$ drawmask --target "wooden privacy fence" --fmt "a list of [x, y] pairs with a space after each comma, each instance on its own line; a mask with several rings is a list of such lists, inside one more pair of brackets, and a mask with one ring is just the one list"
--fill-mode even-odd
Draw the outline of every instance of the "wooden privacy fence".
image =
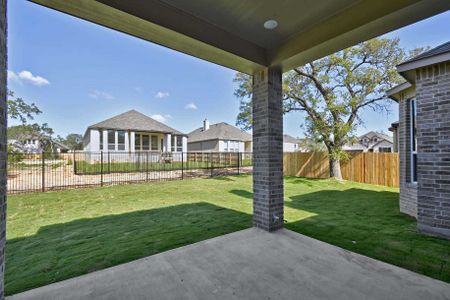
[[[344, 179], [357, 182], [381, 185], [392, 187], [399, 187], [399, 157], [398, 153], [372, 153], [357, 153], [351, 154], [351, 158], [347, 161], [341, 163], [341, 170]], [[299, 176], [309, 178], [329, 178], [329, 167], [328, 154], [321, 152], [316, 152], [304, 153], [296, 152], [294, 153], [285, 153], [283, 167], [284, 175], [291, 176]]]

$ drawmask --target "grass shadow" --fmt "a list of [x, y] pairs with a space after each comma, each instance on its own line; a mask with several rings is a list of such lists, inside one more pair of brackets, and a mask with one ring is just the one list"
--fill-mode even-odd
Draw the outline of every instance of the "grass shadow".
[[7, 240], [6, 249], [6, 267], [5, 286], [6, 294], [13, 294], [98, 270], [203, 240], [251, 227], [251, 215], [203, 202], [189, 204], [184, 204], [155, 209], [138, 211], [116, 215], [111, 215], [88, 219], [81, 219], [66, 223], [41, 227], [35, 235]]
[[248, 199], [252, 200], [253, 198], [253, 193], [246, 190], [234, 189], [232, 190], [230, 190], [229, 193], [242, 197]]
[[286, 183], [299, 184], [303, 184], [309, 187], [315, 186], [314, 185], [314, 183], [319, 183], [319, 182], [328, 180], [330, 179], [313, 178], [297, 177], [291, 176], [287, 176], [285, 177], [285, 181]]
[[233, 179], [229, 177], [231, 176], [224, 175], [216, 175], [212, 177], [209, 179], [215, 180], [224, 181], [231, 182], [236, 180]]
[[387, 191], [377, 191], [353, 188], [345, 190], [325, 190], [289, 197], [290, 201], [285, 201], [285, 206], [291, 208], [312, 213], [315, 215], [306, 218], [289, 222], [285, 225], [289, 229], [343, 248], [432, 277], [445, 281], [450, 282], [450, 241], [423, 235], [417, 231], [415, 219], [399, 212], [398, 193]]

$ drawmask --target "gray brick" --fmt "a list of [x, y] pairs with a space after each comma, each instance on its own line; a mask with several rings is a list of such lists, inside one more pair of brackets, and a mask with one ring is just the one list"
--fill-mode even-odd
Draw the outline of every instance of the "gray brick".
[[450, 205], [450, 172], [449, 168], [450, 156], [449, 138], [450, 134], [450, 111], [447, 107], [450, 107], [450, 62], [447, 62], [426, 67], [416, 70], [416, 85], [418, 140], [418, 186], [417, 191], [418, 229], [425, 233], [450, 238], [450, 215], [447, 209]]
[[253, 210], [253, 220], [254, 226], [270, 231], [276, 230], [283, 227], [283, 196], [283, 124], [282, 101], [282, 70], [278, 67], [272, 67], [263, 70], [253, 75], [253, 187], [254, 191]]
[[0, 60], [0, 299], [4, 299], [4, 269], [6, 233], [5, 229], [6, 225], [6, 193], [7, 173], [6, 169], [7, 165], [7, 143], [6, 139], [7, 117], [6, 103], [7, 67], [7, 42], [6, 44], [7, 34], [6, 0], [0, 0], [0, 53], [1, 51]]

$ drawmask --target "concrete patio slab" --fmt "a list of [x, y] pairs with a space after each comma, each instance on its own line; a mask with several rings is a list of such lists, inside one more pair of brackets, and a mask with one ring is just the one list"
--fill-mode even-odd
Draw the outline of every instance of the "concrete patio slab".
[[8, 297], [9, 300], [36, 299], [172, 299], [372, 299], [427, 299], [450, 299], [450, 285], [370, 258], [359, 255], [285, 229], [270, 233], [255, 228], [251, 228], [162, 253], [124, 264]]

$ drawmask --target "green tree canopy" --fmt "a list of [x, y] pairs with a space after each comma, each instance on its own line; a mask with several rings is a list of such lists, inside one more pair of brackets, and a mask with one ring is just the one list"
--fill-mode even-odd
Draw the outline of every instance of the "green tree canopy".
[[[346, 154], [342, 149], [345, 144], [353, 140], [357, 126], [363, 124], [360, 113], [368, 108], [378, 112], [390, 112], [390, 102], [386, 97], [386, 91], [403, 80], [395, 69], [397, 65], [412, 55], [420, 53], [423, 49], [417, 49], [409, 53], [399, 46], [399, 39], [377, 38], [370, 40], [294, 69], [284, 74], [283, 79], [283, 104], [284, 112], [300, 111], [305, 114], [305, 118], [301, 125], [304, 127], [306, 135], [317, 143], [325, 145], [330, 157], [330, 177], [342, 178], [340, 170], [340, 160], [345, 158]], [[252, 89], [250, 76], [238, 73], [234, 80], [238, 85], [234, 94], [241, 99], [240, 112], [237, 117], [237, 125], [244, 129], [250, 129], [252, 124], [251, 107], [251, 101]]]

